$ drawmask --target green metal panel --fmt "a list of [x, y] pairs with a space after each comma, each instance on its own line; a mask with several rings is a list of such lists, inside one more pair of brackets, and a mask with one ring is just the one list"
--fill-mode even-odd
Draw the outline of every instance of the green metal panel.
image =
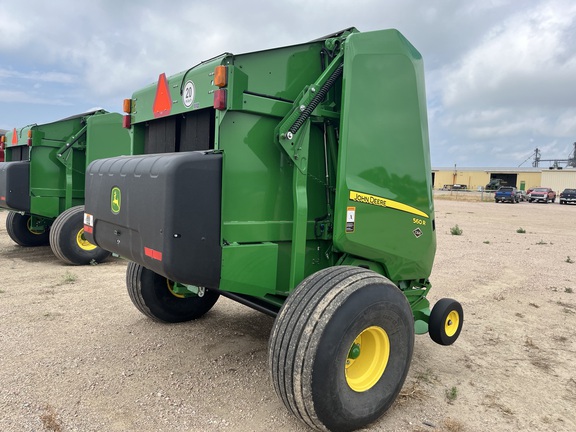
[[[30, 213], [35, 216], [51, 219], [55, 218], [66, 209], [84, 203], [84, 188], [86, 165], [95, 159], [131, 153], [131, 147], [128, 131], [122, 127], [122, 116], [118, 114], [111, 114], [104, 111], [96, 111], [74, 116], [50, 123], [37, 125], [32, 125], [16, 130], [17, 143], [12, 143], [13, 133], [11, 131], [6, 150], [6, 161], [20, 160], [23, 154], [30, 163]], [[28, 136], [29, 130], [32, 136], [30, 144]]]
[[[215, 86], [213, 80], [215, 67], [221, 65], [229, 66], [227, 91], [229, 108], [249, 111], [253, 109], [259, 112], [282, 117], [304, 87], [312, 82], [321, 72], [320, 52], [324, 47], [323, 40], [313, 43], [290, 46], [270, 50], [237, 55], [227, 53], [202, 63], [188, 70], [167, 78], [170, 103], [170, 109], [161, 115], [154, 112], [154, 103], [160, 87], [158, 81], [132, 94], [132, 124], [142, 123], [156, 118], [184, 113], [213, 106]], [[185, 101], [186, 92], [184, 90], [189, 82], [193, 87], [193, 101]], [[259, 101], [265, 106], [258, 106]]]
[[[54, 218], [67, 208], [83, 203], [84, 189], [84, 176], [86, 139], [84, 133], [81, 132], [84, 126], [83, 118], [79, 116], [32, 127], [32, 145], [30, 149], [30, 187], [31, 205], [30, 210], [32, 214], [50, 218]], [[66, 149], [66, 144], [76, 138], [76, 144]], [[66, 198], [68, 198], [68, 206], [66, 206]]]
[[427, 278], [431, 271], [436, 246], [425, 98], [423, 67], [420, 55], [400, 33], [390, 30], [350, 35], [345, 45], [343, 87], [343, 100], [341, 117], [336, 208], [334, 224], [334, 244], [341, 251], [381, 263], [392, 281], [410, 280]]
[[277, 277], [278, 245], [273, 243], [264, 243], [260, 244], [247, 244], [243, 245], [237, 244], [225, 246], [222, 251], [222, 272], [221, 276], [220, 289], [227, 291], [261, 297], [265, 296], [276, 283]]
[[99, 159], [114, 156], [137, 154], [139, 152], [134, 152], [132, 148], [128, 129], [122, 127], [122, 115], [115, 113], [101, 114], [103, 115], [92, 116], [87, 119], [87, 141], [89, 145], [86, 146], [86, 166], [93, 161]]
[[[203, 63], [186, 71], [170, 77], [167, 80], [170, 104], [169, 110], [161, 116], [154, 113], [154, 103], [157, 95], [158, 83], [154, 83], [136, 92], [132, 96], [132, 124], [140, 123], [169, 115], [174, 115], [186, 112], [213, 106], [213, 91], [215, 88], [213, 84], [213, 76], [214, 68], [221, 63], [224, 57], [217, 58]], [[185, 94], [184, 90], [188, 82], [192, 83], [193, 91], [192, 97], [189, 106], [185, 106], [184, 99]]]

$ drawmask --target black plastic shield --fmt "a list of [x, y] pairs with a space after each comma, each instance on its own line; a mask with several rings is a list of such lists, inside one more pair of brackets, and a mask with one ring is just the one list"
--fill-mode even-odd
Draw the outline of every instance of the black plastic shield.
[[222, 155], [218, 153], [204, 152], [183, 152], [103, 159], [95, 161], [89, 165], [86, 175], [86, 195], [85, 208], [88, 239], [99, 246], [142, 265], [174, 281], [187, 284], [215, 288], [219, 286], [222, 251], [220, 242]]
[[0, 162], [0, 207], [10, 209], [27, 212], [30, 211], [30, 161], [14, 161], [12, 162]]

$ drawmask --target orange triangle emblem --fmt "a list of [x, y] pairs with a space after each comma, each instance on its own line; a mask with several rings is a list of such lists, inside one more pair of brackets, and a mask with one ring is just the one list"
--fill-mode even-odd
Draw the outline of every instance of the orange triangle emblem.
[[13, 130], [12, 140], [12, 144], [18, 144], [18, 140], [17, 131], [15, 127]]
[[156, 118], [165, 116], [169, 114], [171, 110], [172, 103], [170, 95], [170, 91], [168, 85], [167, 79], [165, 73], [163, 73], [159, 76], [153, 108], [154, 117]]

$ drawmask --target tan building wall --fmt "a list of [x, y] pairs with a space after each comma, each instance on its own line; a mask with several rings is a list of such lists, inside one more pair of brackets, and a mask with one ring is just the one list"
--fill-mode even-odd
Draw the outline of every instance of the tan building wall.
[[558, 193], [562, 191], [567, 188], [576, 188], [576, 169], [550, 170], [546, 170], [542, 169], [542, 182], [541, 186], [545, 187], [549, 187]]
[[517, 181], [515, 187], [526, 190], [532, 187], [536, 187], [541, 185], [542, 172], [538, 171], [532, 171], [528, 172], [516, 171], [512, 169], [492, 169], [494, 170], [480, 169], [476, 170], [472, 169], [459, 169], [453, 170], [440, 168], [433, 170], [434, 178], [434, 189], [442, 189], [444, 186], [458, 184], [464, 185], [470, 190], [478, 190], [485, 187], [489, 182], [492, 174], [496, 173], [517, 174]]
[[478, 171], [458, 170], [451, 170], [453, 171], [443, 170], [434, 171], [434, 189], [442, 189], [444, 186], [457, 184], [466, 185], [467, 188], [471, 190], [477, 190], [478, 186], [484, 186], [489, 182], [490, 174], [483, 171]]
[[[520, 189], [526, 190], [540, 186], [541, 184], [542, 172], [523, 172], [525, 173], [520, 172], [518, 175], [518, 179], [516, 187]], [[524, 182], [524, 188], [522, 188], [522, 182]]]

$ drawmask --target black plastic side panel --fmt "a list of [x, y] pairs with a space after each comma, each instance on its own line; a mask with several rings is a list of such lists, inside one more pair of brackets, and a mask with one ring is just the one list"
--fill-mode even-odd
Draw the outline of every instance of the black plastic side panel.
[[[140, 264], [174, 281], [212, 288], [218, 288], [220, 278], [222, 250], [220, 242], [222, 154], [195, 152], [184, 152], [103, 159], [92, 162], [87, 169], [85, 212], [93, 216], [92, 234], [87, 234], [88, 239], [101, 247]], [[113, 189], [119, 202], [119, 210], [116, 214], [118, 204], [112, 205]]]
[[30, 161], [15, 161], [13, 162], [0, 162], [0, 207], [10, 209], [27, 212], [30, 211]]
[[4, 150], [10, 150], [10, 158], [8, 158], [12, 161], [29, 161], [29, 159], [30, 147], [26, 145], [16, 145], [18, 146], [8, 147], [10, 148]]
[[214, 147], [215, 114], [213, 109], [199, 109], [177, 116], [172, 116], [159, 119], [146, 123], [144, 137], [144, 153], [148, 154], [193, 151], [201, 151], [213, 149]]

